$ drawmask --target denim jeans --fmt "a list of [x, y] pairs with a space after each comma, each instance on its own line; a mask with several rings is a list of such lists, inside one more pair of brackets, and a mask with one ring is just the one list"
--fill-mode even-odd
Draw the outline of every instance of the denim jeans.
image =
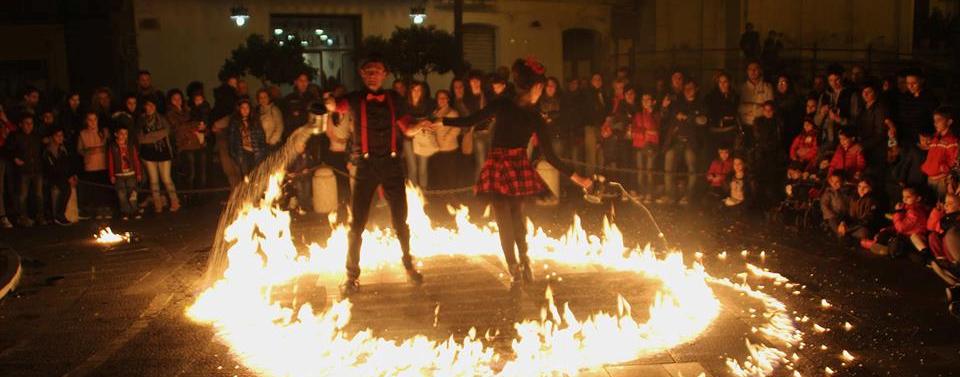
[[71, 194], [71, 187], [69, 181], [66, 179], [59, 179], [55, 180], [47, 179], [49, 180], [48, 184], [50, 192], [50, 213], [53, 219], [65, 219], [65, 214], [66, 206]]
[[417, 181], [419, 185], [422, 189], [427, 189], [429, 186], [428, 172], [429, 162], [430, 157], [416, 155], [415, 158], [416, 165]]
[[586, 126], [584, 129], [584, 161], [587, 166], [585, 173], [590, 176], [596, 172], [596, 167], [598, 164], [598, 127], [594, 126]]
[[138, 188], [138, 183], [135, 175], [131, 175], [127, 176], [117, 176], [114, 186], [118, 198], [121, 215], [134, 215], [138, 207], [136, 197], [132, 195]]
[[180, 174], [183, 178], [181, 184], [182, 188], [187, 189], [192, 189], [203, 188], [206, 186], [207, 174], [207, 157], [205, 148], [197, 150], [187, 150], [179, 152], [179, 166]]
[[485, 162], [487, 154], [490, 148], [491, 136], [489, 131], [480, 131], [474, 130], [473, 135], [473, 139], [474, 149], [473, 153], [475, 164], [475, 177], [478, 177], [482, 167]]
[[[698, 175], [696, 171], [696, 154], [693, 148], [688, 144], [684, 143], [680, 143], [673, 146], [667, 150], [664, 158], [665, 172], [665, 187], [664, 194], [675, 199], [679, 196], [689, 199], [689, 196], [696, 185]], [[676, 180], [682, 157], [685, 164], [687, 173], [689, 174], [684, 188], [681, 193], [676, 193], [677, 187]]]
[[160, 182], [164, 184], [166, 191], [170, 198], [171, 203], [176, 203], [178, 200], [176, 189], [171, 177], [171, 161], [148, 161], [143, 161], [147, 171], [149, 179], [151, 192], [155, 204], [161, 203]]
[[638, 192], [651, 195], [655, 192], [654, 181], [654, 175], [652, 171], [654, 167], [656, 158], [656, 147], [647, 147], [639, 149], [635, 149], [636, 168], [639, 170], [644, 170], [646, 171], [637, 173]]
[[421, 186], [419, 179], [418, 168], [416, 156], [413, 151], [413, 144], [411, 138], [405, 138], [403, 142], [403, 156], [407, 178], [416, 186]]
[[37, 217], [42, 217], [44, 212], [43, 210], [44, 206], [43, 175], [39, 173], [32, 173], [28, 174], [21, 174], [20, 179], [18, 203], [18, 211], [21, 218], [28, 218], [28, 196], [32, 193], [35, 198], [37, 206]]

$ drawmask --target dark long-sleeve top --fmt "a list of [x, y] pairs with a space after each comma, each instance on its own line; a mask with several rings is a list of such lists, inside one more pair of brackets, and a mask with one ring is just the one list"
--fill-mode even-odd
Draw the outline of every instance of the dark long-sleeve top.
[[[510, 99], [501, 97], [489, 103], [487, 107], [466, 117], [458, 118], [444, 118], [442, 123], [446, 126], [468, 128], [482, 124], [495, 118], [498, 126], [494, 128], [491, 145], [492, 148], [526, 148], [530, 139], [534, 134], [549, 136], [549, 130], [539, 112], [539, 106], [522, 107]], [[547, 161], [566, 176], [572, 176], [574, 171], [561, 162], [554, 152], [552, 148], [541, 145], [540, 149]]]

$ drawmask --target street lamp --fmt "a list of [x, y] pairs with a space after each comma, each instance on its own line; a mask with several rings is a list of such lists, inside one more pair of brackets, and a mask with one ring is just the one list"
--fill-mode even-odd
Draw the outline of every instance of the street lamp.
[[409, 16], [415, 25], [421, 25], [425, 20], [427, 16], [424, 5], [420, 5], [418, 6], [411, 7]]
[[249, 12], [246, 8], [241, 5], [231, 8], [231, 14], [230, 18], [233, 19], [238, 27], [243, 27], [248, 19], [250, 18]]

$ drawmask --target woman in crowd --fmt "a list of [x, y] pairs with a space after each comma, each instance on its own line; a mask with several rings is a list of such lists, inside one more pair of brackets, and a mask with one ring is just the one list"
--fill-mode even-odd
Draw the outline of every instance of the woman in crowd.
[[[483, 125], [491, 127], [478, 127], [475, 129], [466, 130], [464, 138], [464, 144], [469, 143], [471, 144], [469, 148], [472, 153], [468, 153], [474, 155], [475, 177], [479, 174], [484, 163], [490, 142], [490, 130], [493, 125]], [[468, 88], [464, 101], [468, 114], [473, 114], [478, 112], [487, 106], [488, 102], [487, 88], [484, 87], [483, 73], [479, 72], [471, 72], [467, 80]]]
[[[84, 181], [96, 184], [108, 184], [106, 160], [106, 150], [108, 138], [108, 129], [99, 127], [98, 115], [92, 111], [85, 114], [85, 128], [79, 133], [77, 151], [83, 158], [83, 170], [79, 177]], [[87, 186], [80, 189], [80, 203], [85, 214], [100, 219], [105, 217], [110, 218], [109, 209], [105, 206], [107, 196], [103, 188], [91, 186]]]
[[[409, 179], [416, 185], [422, 188], [429, 187], [427, 167], [429, 159], [435, 152], [435, 135], [425, 130], [414, 135], [409, 135], [404, 141], [404, 155]], [[433, 112], [433, 105], [424, 83], [416, 81], [411, 83], [408, 88], [407, 105], [407, 112], [417, 122], [430, 119]], [[416, 144], [414, 138], [420, 139]], [[431, 145], [424, 149], [425, 144]]]
[[173, 133], [177, 154], [177, 169], [182, 177], [181, 188], [192, 189], [198, 188], [197, 181], [198, 171], [205, 168], [206, 161], [204, 151], [201, 122], [195, 121], [191, 112], [184, 102], [183, 94], [175, 89], [168, 92], [167, 97], [167, 110], [166, 119]]
[[[447, 189], [455, 186], [457, 177], [453, 173], [457, 171], [457, 163], [459, 156], [458, 152], [459, 148], [458, 138], [460, 134], [460, 129], [455, 127], [450, 127], [444, 126], [441, 122], [436, 125], [435, 135], [437, 142], [439, 151], [432, 158], [430, 163], [437, 167], [432, 171], [440, 173], [435, 175], [437, 178], [433, 179], [435, 187]], [[433, 113], [433, 117], [439, 120], [445, 118], [456, 118], [460, 116], [458, 111], [451, 106], [451, 93], [445, 90], [439, 90], [436, 94], [436, 108]]]
[[716, 150], [721, 146], [733, 146], [741, 130], [738, 119], [739, 96], [733, 90], [729, 74], [721, 72], [715, 78], [715, 88], [706, 96], [705, 101], [710, 122], [708, 147], [712, 150]]
[[161, 180], [169, 198], [169, 210], [174, 213], [180, 209], [179, 199], [171, 175], [173, 152], [173, 145], [170, 139], [171, 127], [166, 118], [161, 116], [157, 112], [157, 106], [150, 98], [146, 97], [143, 106], [144, 113], [138, 118], [136, 127], [139, 131], [140, 156], [147, 170], [155, 213], [161, 213], [166, 205], [160, 190]]
[[282, 144], [281, 139], [284, 129], [283, 115], [281, 110], [272, 102], [269, 92], [265, 89], [259, 89], [256, 95], [257, 105], [257, 112], [259, 115], [260, 124], [263, 129], [267, 146], [270, 151], [274, 151], [280, 148]]
[[259, 123], [259, 118], [253, 114], [250, 101], [242, 98], [238, 103], [237, 110], [231, 118], [227, 131], [228, 149], [232, 160], [236, 161], [242, 176], [248, 175], [266, 157], [267, 149], [264, 132]]
[[451, 81], [449, 93], [452, 95], [451, 102], [451, 108], [456, 111], [462, 116], [470, 115], [466, 103], [466, 85], [463, 79], [455, 78]]
[[[518, 59], [513, 66], [515, 85], [520, 92], [517, 98], [499, 97], [479, 112], [464, 118], [443, 118], [443, 124], [447, 126], [471, 127], [496, 118], [499, 125], [493, 132], [492, 149], [485, 162], [475, 188], [478, 195], [489, 198], [492, 204], [507, 265], [515, 283], [533, 281], [533, 274], [527, 252], [525, 217], [522, 210], [523, 197], [544, 194], [546, 185], [533, 168], [526, 155], [526, 149], [529, 139], [535, 134], [546, 135], [548, 131], [536, 105], [542, 95], [545, 81], [543, 65], [531, 59], [523, 60]], [[543, 153], [548, 162], [581, 187], [588, 188], [593, 184], [592, 180], [580, 176], [561, 163], [551, 148], [542, 148]]]
[[801, 97], [796, 92], [793, 82], [789, 76], [785, 74], [780, 74], [777, 78], [775, 85], [774, 102], [776, 107], [776, 111], [783, 124], [781, 139], [782, 150], [788, 150], [795, 136], [801, 133], [803, 116], [804, 104]]

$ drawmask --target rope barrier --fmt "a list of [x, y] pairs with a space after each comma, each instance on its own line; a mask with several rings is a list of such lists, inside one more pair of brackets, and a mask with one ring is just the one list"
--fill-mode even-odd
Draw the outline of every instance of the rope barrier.
[[[586, 163], [569, 159], [560, 158], [560, 160], [571, 165], [596, 169], [597, 171], [639, 174], [651, 174], [657, 176], [664, 176], [669, 174], [661, 170], [654, 170], [608, 167]], [[467, 186], [449, 189], [422, 190], [423, 195], [434, 196], [451, 195], [455, 194], [470, 193], [474, 192], [474, 185]], [[177, 190], [177, 194], [201, 194], [230, 192], [233, 188], [227, 186], [220, 187], [197, 189]], [[307, 169], [308, 173], [321, 168], [329, 168], [336, 174], [348, 178], [356, 179], [356, 177], [348, 172], [324, 164]], [[86, 186], [113, 190], [116, 188], [112, 185], [80, 180], [78, 184]], [[697, 172], [692, 173], [686, 172], [678, 172], [673, 175], [684, 177], [695, 176], [700, 177], [707, 173]], [[138, 193], [149, 193], [153, 191], [148, 188], [137, 188]]]

